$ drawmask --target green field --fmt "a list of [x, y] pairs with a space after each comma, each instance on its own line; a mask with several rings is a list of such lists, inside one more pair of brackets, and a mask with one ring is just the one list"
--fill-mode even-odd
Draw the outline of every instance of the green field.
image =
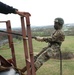
[[[38, 74], [36, 75], [60, 75], [60, 71], [59, 60], [55, 59], [51, 59], [46, 62], [44, 64], [36, 73]], [[14, 40], [15, 44], [14, 42], [16, 56], [17, 62], [17, 63], [18, 68], [22, 68], [25, 66], [25, 62], [24, 58], [25, 60], [23, 46], [23, 42], [21, 41]], [[74, 36], [66, 36], [66, 38], [64, 42], [63, 43], [61, 48], [62, 52], [66, 52], [64, 51], [69, 52], [73, 52], [74, 54]], [[74, 75], [74, 70], [73, 72], [74, 68], [74, 59], [70, 59], [68, 60], [63, 60], [63, 65], [62, 63], [63, 67], [62, 65], [63, 69], [63, 75]], [[40, 51], [41, 51], [42, 48], [48, 45], [46, 44], [48, 43], [42, 42], [40, 42], [33, 40], [33, 47], [34, 55], [35, 55]], [[1, 47], [0, 50], [0, 55], [1, 55], [7, 59], [11, 58], [11, 52], [9, 47], [9, 49], [5, 49], [8, 48], [8, 45]]]

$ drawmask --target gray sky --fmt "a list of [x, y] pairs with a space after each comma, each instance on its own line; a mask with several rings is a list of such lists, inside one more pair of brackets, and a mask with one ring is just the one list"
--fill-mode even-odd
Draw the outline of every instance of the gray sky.
[[[19, 9], [17, 10], [25, 11], [31, 13], [30, 22], [32, 26], [42, 26], [49, 25], [53, 25], [53, 22], [56, 17], [62, 17], [65, 21], [65, 23], [74, 23], [74, 0], [0, 0], [1, 1], [11, 6], [14, 6], [12, 7]], [[18, 15], [10, 14], [8, 15], [0, 14], [0, 18], [1, 22], [3, 20], [11, 20], [11, 23], [12, 27], [20, 27], [20, 17]], [[1, 25], [0, 23], [0, 27], [4, 28], [3, 27], [6, 25]]]

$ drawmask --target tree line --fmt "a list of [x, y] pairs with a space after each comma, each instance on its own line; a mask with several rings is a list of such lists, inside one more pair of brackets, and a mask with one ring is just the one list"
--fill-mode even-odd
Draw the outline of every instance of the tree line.
[[[32, 27], [31, 30], [32, 36], [50, 36], [51, 34], [54, 30], [53, 26], [49, 27], [51, 26], [45, 26], [41, 27]], [[70, 26], [69, 28], [69, 26], [62, 29], [64, 30], [66, 36], [74, 36], [74, 26]], [[7, 34], [3, 33], [0, 32], [0, 41], [8, 38]], [[22, 34], [22, 33], [21, 29], [17, 28], [18, 29], [13, 29], [13, 31], [11, 32]], [[15, 38], [21, 40], [23, 38], [20, 36], [16, 35], [12, 35], [14, 39]]]

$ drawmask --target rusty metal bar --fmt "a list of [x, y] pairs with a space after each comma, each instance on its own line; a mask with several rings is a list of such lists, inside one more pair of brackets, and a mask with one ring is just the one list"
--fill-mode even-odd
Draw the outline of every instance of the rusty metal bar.
[[0, 55], [0, 66], [9, 67], [13, 66], [5, 59]]
[[22, 31], [23, 39], [24, 49], [25, 58], [27, 71], [27, 75], [31, 75], [30, 72], [30, 62], [28, 60], [29, 58], [28, 54], [27, 41], [28, 40], [24, 39], [25, 36], [26, 38], [26, 32], [24, 20], [24, 17], [21, 17], [21, 23]]
[[[14, 62], [13, 64], [16, 68], [16, 60], [15, 53], [14, 49], [13, 38], [11, 34], [8, 34], [9, 45], [11, 49], [12, 57], [13, 62]], [[9, 19], [6, 23], [7, 28], [7, 32], [11, 33], [12, 32], [11, 27], [10, 21]]]
[[5, 59], [0, 55], [0, 62], [1, 60], [0, 64], [2, 64], [0, 66], [9, 67], [13, 66]]
[[28, 41], [29, 47], [29, 51], [31, 62], [31, 67], [32, 75], [36, 75], [35, 70], [34, 64], [34, 60], [33, 49], [32, 43], [32, 39], [31, 36], [32, 38], [30, 25], [30, 20], [29, 16], [27, 17], [26, 18], [27, 29]]

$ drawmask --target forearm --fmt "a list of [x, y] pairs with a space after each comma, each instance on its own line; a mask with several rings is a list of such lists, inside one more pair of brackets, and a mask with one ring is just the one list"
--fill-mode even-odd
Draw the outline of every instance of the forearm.
[[52, 42], [52, 38], [44, 38], [42, 39], [46, 42], [50, 42], [48, 43]]
[[0, 13], [6, 14], [13, 13], [15, 14], [17, 9], [14, 8], [1, 2], [0, 3]]
[[49, 44], [52, 40], [52, 38], [42, 37], [36, 37], [35, 39], [38, 41], [45, 42], [49, 42]]

